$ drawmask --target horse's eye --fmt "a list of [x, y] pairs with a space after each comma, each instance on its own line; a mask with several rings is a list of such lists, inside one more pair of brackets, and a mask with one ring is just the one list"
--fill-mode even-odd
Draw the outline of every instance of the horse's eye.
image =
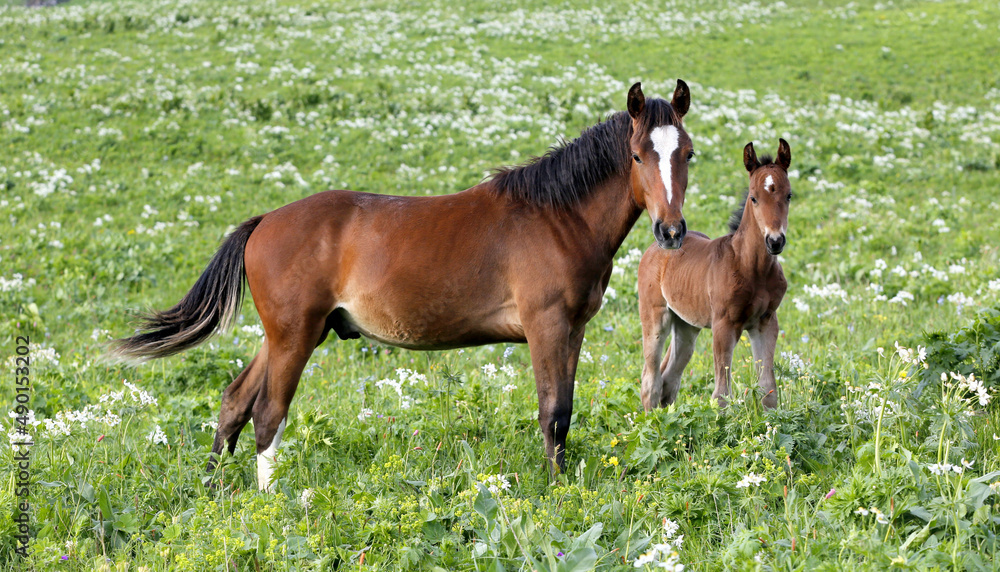
[[759, 202], [757, 200], [754, 196], [750, 196], [750, 198], [751, 202], [755, 205]]
[[637, 153], [633, 153], [632, 157], [636, 163], [640, 164], [643, 162], [642, 161]]
[[690, 162], [695, 157], [695, 153], [692, 151], [688, 153], [687, 158], [687, 162]]
[[790, 202], [793, 196], [793, 194], [791, 193], [789, 193], [786, 198], [786, 200]]

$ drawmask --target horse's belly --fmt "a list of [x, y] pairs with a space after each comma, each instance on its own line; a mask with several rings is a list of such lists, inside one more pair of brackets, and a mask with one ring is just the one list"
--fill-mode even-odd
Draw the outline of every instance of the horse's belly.
[[706, 313], [703, 308], [697, 308], [687, 304], [679, 303], [672, 304], [668, 301], [667, 307], [681, 319], [688, 324], [701, 328], [711, 328], [711, 314], [710, 309]]
[[681, 281], [669, 287], [662, 285], [662, 293], [669, 309], [688, 324], [702, 328], [711, 328], [712, 316], [712, 307], [704, 280], [700, 275], [690, 274], [683, 278], [678, 275], [667, 275], [672, 279]]
[[502, 342], [525, 342], [524, 332], [513, 306], [502, 305], [490, 312], [481, 307], [463, 309], [446, 301], [426, 301], [418, 307], [406, 308], [365, 303], [343, 304], [339, 306], [345, 314], [345, 320], [361, 335], [386, 344], [410, 349], [427, 350], [447, 349]]

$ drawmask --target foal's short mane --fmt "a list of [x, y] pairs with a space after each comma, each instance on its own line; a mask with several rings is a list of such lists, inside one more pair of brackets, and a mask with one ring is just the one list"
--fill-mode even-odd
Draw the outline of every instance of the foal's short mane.
[[[614, 176], [626, 174], [631, 168], [630, 138], [632, 133], [632, 120], [627, 112], [616, 112], [605, 120], [583, 131], [579, 137], [571, 141], [562, 140], [541, 156], [533, 158], [519, 166], [497, 168], [490, 180], [496, 192], [520, 201], [540, 206], [562, 208], [577, 204], [595, 188]], [[666, 100], [648, 97], [645, 103], [645, 109], [640, 118], [640, 127], [646, 134], [659, 125], [680, 125], [680, 119]]]
[[[739, 205], [731, 214], [728, 221], [728, 226], [731, 234], [736, 232], [740, 225], [748, 198], [749, 194], [749, 187], [744, 192]], [[762, 166], [774, 164], [774, 158], [770, 155], [763, 155], [758, 158], [759, 166]]]

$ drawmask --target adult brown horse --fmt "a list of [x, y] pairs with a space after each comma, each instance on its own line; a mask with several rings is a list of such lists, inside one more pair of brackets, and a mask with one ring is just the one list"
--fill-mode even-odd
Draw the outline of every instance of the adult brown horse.
[[171, 355], [205, 341], [217, 328], [230, 325], [240, 307], [245, 277], [266, 334], [260, 352], [224, 392], [210, 469], [226, 444], [232, 453], [242, 428], [253, 418], [260, 489], [269, 490], [275, 452], [284, 431], [288, 410], [307, 359], [332, 329], [341, 339], [364, 337], [407, 349], [436, 350], [500, 342], [528, 342], [539, 401], [539, 420], [548, 459], [563, 469], [566, 437], [571, 419], [575, 374], [586, 323], [597, 313], [610, 277], [614, 255], [644, 209], [650, 210], [656, 242], [666, 249], [681, 246], [687, 228], [682, 215], [692, 143], [681, 123], [691, 101], [687, 85], [679, 79], [671, 101], [645, 98], [638, 82], [628, 92], [627, 108], [523, 166], [499, 170], [492, 178], [461, 193], [430, 197], [389, 196], [341, 190], [322, 192], [246, 221], [229, 235], [191, 291], [173, 308], [144, 317], [141, 333], [116, 342], [117, 356], [141, 359]]
[[[641, 381], [641, 396], [645, 410], [673, 403], [677, 397], [682, 372], [692, 356], [697, 337], [703, 327], [712, 329], [716, 385], [712, 396], [724, 407], [729, 394], [731, 360], [734, 348], [742, 332], [748, 332], [766, 408], [777, 406], [777, 391], [773, 367], [774, 353], [779, 330], [776, 312], [786, 291], [787, 284], [777, 256], [784, 249], [789, 205], [792, 195], [787, 173], [791, 159], [789, 144], [780, 138], [776, 164], [769, 155], [758, 160], [751, 142], [744, 149], [744, 164], [749, 174], [749, 187], [742, 203], [730, 219], [730, 234], [713, 240], [693, 230], [682, 248], [668, 252], [652, 245], [644, 254], [638, 269], [638, 289], [645, 361]], [[665, 334], [670, 331], [671, 342], [665, 358], [660, 363]]]

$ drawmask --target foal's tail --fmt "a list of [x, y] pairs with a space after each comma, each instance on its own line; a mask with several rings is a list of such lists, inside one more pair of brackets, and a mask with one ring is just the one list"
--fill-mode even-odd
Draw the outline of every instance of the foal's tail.
[[243, 298], [245, 277], [244, 252], [248, 239], [264, 216], [256, 216], [244, 222], [227, 237], [205, 270], [192, 288], [177, 305], [167, 311], [155, 311], [140, 317], [140, 327], [134, 336], [112, 342], [111, 356], [127, 360], [142, 360], [169, 356], [200, 344], [210, 337], [218, 327], [228, 328], [238, 314]]

